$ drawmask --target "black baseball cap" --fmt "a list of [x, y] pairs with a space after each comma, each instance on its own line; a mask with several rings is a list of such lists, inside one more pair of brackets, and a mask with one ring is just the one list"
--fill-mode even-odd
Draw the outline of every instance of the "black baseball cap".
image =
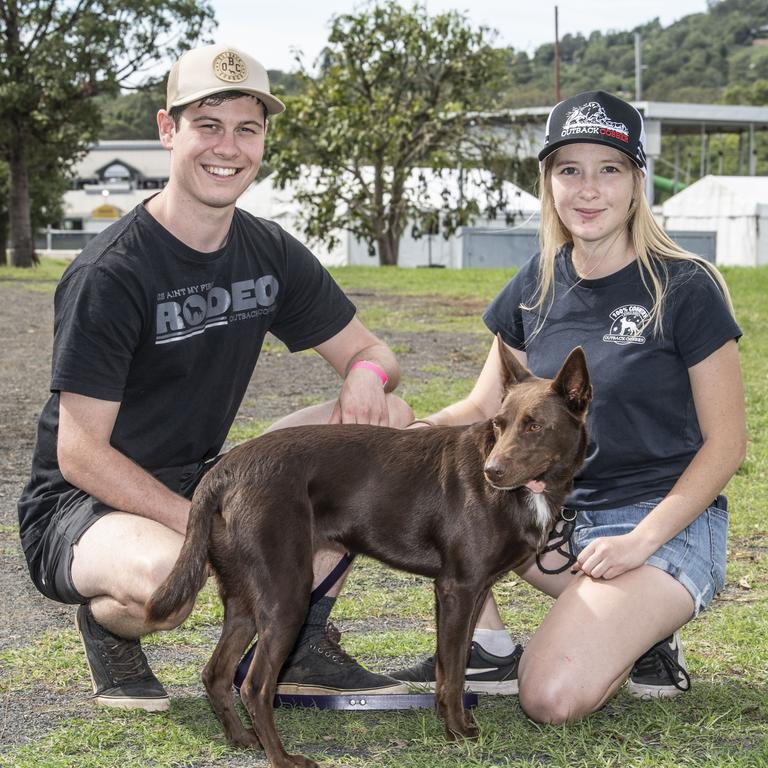
[[545, 145], [538, 155], [539, 162], [561, 147], [573, 143], [596, 143], [605, 145], [623, 152], [644, 172], [646, 168], [645, 133], [642, 115], [632, 105], [613, 95], [603, 91], [587, 91], [562, 101], [553, 108], [548, 118], [545, 131]]

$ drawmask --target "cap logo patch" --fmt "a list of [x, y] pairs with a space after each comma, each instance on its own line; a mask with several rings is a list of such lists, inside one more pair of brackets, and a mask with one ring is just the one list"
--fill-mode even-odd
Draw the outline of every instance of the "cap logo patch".
[[613, 138], [625, 143], [629, 143], [629, 130], [624, 123], [612, 121], [608, 116], [604, 108], [597, 101], [592, 101], [584, 105], [575, 107], [568, 113], [563, 126], [561, 137], [566, 137], [574, 135], [594, 134]]
[[223, 81], [230, 83], [237, 83], [242, 82], [248, 78], [248, 71], [247, 66], [243, 59], [236, 53], [232, 51], [224, 51], [216, 56], [213, 62], [213, 70], [216, 77]]

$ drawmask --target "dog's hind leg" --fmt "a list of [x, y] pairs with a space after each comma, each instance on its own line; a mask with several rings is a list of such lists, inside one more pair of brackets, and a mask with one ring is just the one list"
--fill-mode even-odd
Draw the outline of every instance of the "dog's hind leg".
[[224, 728], [226, 736], [233, 745], [258, 748], [262, 745], [253, 730], [245, 728], [233, 705], [232, 694], [232, 685], [237, 664], [244, 651], [256, 632], [256, 626], [250, 607], [241, 596], [229, 597], [222, 595], [224, 602], [224, 622], [220, 638], [212, 656], [203, 671], [203, 681], [213, 708]]
[[[289, 537], [282, 529], [279, 536], [265, 538], [265, 547], [250, 565], [259, 576], [260, 591], [255, 605], [258, 639], [253, 660], [240, 689], [241, 698], [247, 709], [258, 737], [272, 768], [317, 768], [317, 763], [307, 758], [286, 753], [275, 727], [273, 713], [273, 703], [280, 671], [293, 648], [306, 615], [312, 583], [312, 542], [310, 530], [302, 531], [299, 523], [294, 525]], [[284, 518], [275, 518], [274, 525], [279, 528], [284, 525]]]
[[478, 728], [464, 710], [462, 696], [472, 626], [477, 616], [477, 606], [483, 591], [482, 586], [474, 583], [461, 582], [454, 578], [442, 577], [435, 581], [437, 625], [436, 682], [435, 694], [437, 713], [445, 722], [449, 738], [460, 736], [467, 738], [476, 738], [479, 734]]

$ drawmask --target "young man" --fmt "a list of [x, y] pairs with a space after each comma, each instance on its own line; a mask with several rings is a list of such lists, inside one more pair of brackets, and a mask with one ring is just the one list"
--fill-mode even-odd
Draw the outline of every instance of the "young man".
[[[400, 374], [393, 353], [355, 318], [355, 308], [309, 251], [273, 223], [253, 217], [234, 207], [239, 195], [253, 182], [262, 161], [268, 116], [284, 111], [284, 105], [270, 93], [266, 69], [244, 52], [221, 45], [189, 50], [175, 64], [169, 76], [167, 106], [157, 117], [161, 144], [172, 154], [168, 186], [97, 236], [69, 266], [56, 291], [51, 396], [41, 415], [31, 477], [19, 502], [20, 532], [32, 579], [44, 596], [79, 606], [76, 621], [85, 648], [97, 702], [110, 706], [156, 710], [168, 708], [168, 695], [149, 668], [138, 639], [151, 632], [179, 626], [193, 606], [162, 626], [150, 626], [144, 619], [144, 603], [169, 572], [184, 540], [192, 490], [222, 447], [250, 379], [267, 330], [285, 342], [291, 351], [314, 347], [344, 379], [338, 400], [291, 414], [273, 427], [334, 421], [402, 425], [411, 419], [410, 409], [391, 393]], [[325, 598], [314, 606], [281, 680], [294, 692], [406, 691], [396, 680], [368, 672], [341, 651], [325, 624], [334, 598]], [[336, 551], [317, 554], [316, 571], [319, 582], [338, 559]]]

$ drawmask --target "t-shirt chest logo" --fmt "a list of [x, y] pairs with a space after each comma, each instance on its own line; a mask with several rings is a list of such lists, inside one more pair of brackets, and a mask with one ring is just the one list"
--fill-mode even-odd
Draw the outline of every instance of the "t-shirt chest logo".
[[209, 328], [216, 326], [225, 326], [241, 321], [252, 320], [275, 313], [277, 306], [276, 301], [279, 290], [279, 283], [273, 275], [266, 275], [258, 278], [236, 281], [227, 288], [209, 283], [182, 287], [158, 293], [156, 315], [156, 345], [182, 341], [203, 333]]
[[629, 304], [616, 308], [610, 314], [611, 324], [608, 333], [603, 336], [603, 341], [621, 345], [636, 344], [645, 344], [646, 338], [643, 333], [650, 319], [650, 314], [646, 308], [640, 305]]

